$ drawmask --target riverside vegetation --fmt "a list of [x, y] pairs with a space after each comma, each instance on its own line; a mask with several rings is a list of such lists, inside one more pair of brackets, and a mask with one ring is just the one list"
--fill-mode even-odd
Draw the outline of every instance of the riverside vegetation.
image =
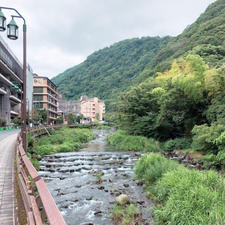
[[173, 225], [177, 224], [182, 225], [194, 225], [198, 224], [211, 225], [220, 225], [224, 224], [225, 218], [225, 188], [224, 177], [221, 177], [216, 171], [203, 171], [191, 170], [184, 167], [173, 161], [169, 160], [158, 154], [150, 153], [150, 154], [143, 156], [135, 166], [135, 173], [137, 178], [143, 180], [148, 196], [152, 199], [154, 199], [157, 204], [154, 208], [154, 219], [157, 224], [168, 224]]
[[90, 129], [82, 128], [74, 128], [63, 127], [57, 130], [52, 129], [48, 131], [52, 134], [49, 136], [44, 136], [37, 139], [36, 139], [31, 135], [33, 134], [29, 134], [27, 139], [28, 151], [28, 156], [30, 157], [33, 164], [36, 168], [37, 169], [39, 169], [39, 163], [38, 159], [45, 155], [53, 154], [61, 152], [66, 152], [77, 151], [81, 148], [82, 144], [87, 142], [95, 138], [95, 136], [91, 131]]

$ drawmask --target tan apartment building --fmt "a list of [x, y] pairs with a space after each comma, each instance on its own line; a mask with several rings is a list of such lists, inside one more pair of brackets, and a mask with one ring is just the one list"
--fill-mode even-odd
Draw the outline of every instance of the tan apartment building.
[[47, 122], [49, 124], [55, 124], [55, 122], [57, 118], [58, 97], [57, 88], [55, 84], [50, 80], [47, 77], [39, 76], [36, 74], [34, 74], [33, 81], [33, 107], [39, 110], [44, 109], [46, 109], [48, 113], [48, 117]]
[[98, 120], [102, 121], [103, 119], [103, 115], [105, 112], [105, 105], [103, 100], [101, 100], [98, 98], [97, 97], [89, 98], [86, 96], [81, 96], [80, 101], [81, 106], [80, 107], [80, 112], [85, 118], [89, 118], [92, 121]]

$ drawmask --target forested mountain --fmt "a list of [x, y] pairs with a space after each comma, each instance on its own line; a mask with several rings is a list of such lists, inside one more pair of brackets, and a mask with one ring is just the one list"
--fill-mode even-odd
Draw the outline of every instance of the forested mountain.
[[225, 12], [225, 0], [219, 0], [208, 7], [205, 13], [192, 25], [185, 30], [182, 34], [177, 37], [172, 39], [168, 44], [158, 55], [145, 70], [142, 74], [150, 76], [138, 85], [133, 85], [129, 90], [121, 95], [117, 104], [117, 114], [120, 128], [127, 131], [129, 134], [150, 137], [162, 141], [168, 141], [167, 148], [183, 149], [180, 144], [192, 143], [190, 147], [194, 149], [213, 154], [210, 159], [216, 165], [225, 167], [225, 78], [225, 24], [224, 20]]
[[58, 85], [58, 91], [64, 94], [67, 99], [77, 99], [82, 95], [96, 96], [105, 100], [108, 99], [116, 99], [120, 93], [132, 85], [133, 79], [135, 79], [138, 75], [152, 60], [163, 47], [165, 47], [170, 39], [169, 37], [159, 38], [161, 37], [145, 37], [141, 39], [137, 38], [121, 41], [111, 46], [95, 52], [88, 57], [84, 62], [60, 74], [52, 80]]
[[140, 39], [136, 38], [119, 42], [111, 46], [98, 51], [89, 56], [83, 63], [67, 70], [52, 79], [58, 86], [58, 91], [64, 94], [67, 99], [77, 99], [80, 95], [85, 94], [92, 96], [97, 96], [105, 100], [114, 100], [124, 91], [134, 84], [140, 83], [149, 77], [155, 76], [157, 72], [162, 72], [170, 68], [173, 60], [180, 57], [184, 57], [189, 54], [199, 54], [209, 66], [220, 67], [225, 61], [225, 44], [224, 40], [225, 34], [225, 25], [224, 21], [225, 11], [225, 0], [218, 0], [209, 6], [205, 12], [198, 18], [196, 22], [186, 28], [183, 33], [174, 38], [168, 37], [161, 38], [157, 37], [146, 37]]

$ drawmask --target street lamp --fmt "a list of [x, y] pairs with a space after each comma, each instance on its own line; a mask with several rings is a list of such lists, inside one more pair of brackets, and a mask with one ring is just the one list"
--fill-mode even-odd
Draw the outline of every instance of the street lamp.
[[6, 29], [6, 18], [3, 13], [2, 10], [8, 10], [16, 12], [16, 15], [12, 15], [12, 19], [11, 21], [7, 26], [7, 37], [12, 40], [16, 40], [18, 37], [18, 27], [14, 19], [15, 18], [19, 18], [23, 20], [23, 98], [21, 111], [22, 113], [22, 141], [24, 150], [26, 151], [26, 33], [27, 29], [26, 22], [24, 18], [16, 9], [7, 7], [1, 7], [0, 5], [0, 31], [5, 31]]
[[11, 21], [7, 26], [8, 30], [7, 28], [7, 37], [12, 40], [14, 40], [18, 39], [18, 27], [16, 23], [15, 22], [14, 18], [13, 16]]
[[6, 30], [6, 18], [3, 13], [1, 9], [0, 10], [0, 31], [2, 31]]

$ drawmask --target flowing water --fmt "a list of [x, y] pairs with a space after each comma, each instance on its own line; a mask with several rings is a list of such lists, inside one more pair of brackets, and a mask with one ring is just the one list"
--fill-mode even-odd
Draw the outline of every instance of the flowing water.
[[79, 152], [62, 153], [46, 156], [41, 160], [41, 166], [40, 173], [47, 185], [55, 201], [68, 225], [110, 225], [111, 209], [115, 201], [115, 197], [123, 193], [129, 195], [131, 201], [138, 206], [142, 214], [144, 220], [139, 222], [141, 225], [148, 224], [151, 213], [152, 202], [147, 199], [141, 183], [134, 179], [133, 167], [141, 155], [140, 153], [121, 152], [117, 152], [110, 146], [105, 143], [105, 138], [108, 134], [114, 132], [111, 130], [95, 130], [97, 138], [84, 146]]

